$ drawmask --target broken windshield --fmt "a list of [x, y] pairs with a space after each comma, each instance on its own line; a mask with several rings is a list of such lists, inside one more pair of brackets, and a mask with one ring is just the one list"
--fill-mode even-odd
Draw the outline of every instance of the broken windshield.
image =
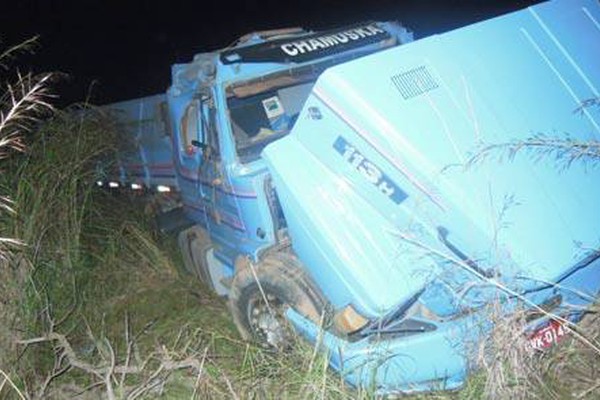
[[287, 81], [288, 85], [281, 87], [263, 81], [259, 87], [266, 90], [258, 91], [256, 84], [236, 88], [236, 96], [229, 97], [228, 104], [232, 129], [238, 156], [241, 162], [249, 162], [258, 158], [263, 148], [269, 143], [286, 135], [292, 128], [300, 111], [312, 88], [314, 81], [291, 84]]

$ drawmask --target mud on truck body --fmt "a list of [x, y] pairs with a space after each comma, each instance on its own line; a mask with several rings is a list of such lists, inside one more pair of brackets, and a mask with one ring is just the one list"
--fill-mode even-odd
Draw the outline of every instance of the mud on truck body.
[[[284, 348], [291, 328], [327, 353], [332, 367], [354, 385], [372, 387], [381, 392], [404, 392], [461, 387], [470, 368], [471, 344], [485, 337], [493, 328], [488, 305], [498, 302], [504, 314], [523, 306], [533, 312], [527, 330], [534, 335], [533, 346], [542, 347], [555, 340], [565, 326], [580, 319], [600, 289], [600, 261], [597, 250], [600, 243], [600, 171], [578, 163], [560, 172], [545, 157], [536, 162], [522, 155], [509, 162], [484, 161], [468, 167], [479, 145], [519, 141], [538, 133], [566, 133], [581, 140], [600, 137], [600, 113], [579, 106], [587, 99], [598, 97], [600, 88], [600, 8], [597, 2], [581, 0], [545, 3], [440, 35], [413, 41], [411, 32], [396, 23], [370, 23], [319, 33], [293, 29], [253, 33], [224, 50], [196, 55], [192, 62], [172, 66], [172, 84], [164, 94], [108, 105], [128, 123], [135, 147], [122, 155], [117, 168], [102, 184], [168, 192], [177, 206], [160, 216], [163, 228], [177, 234], [186, 267], [219, 295], [226, 296], [235, 322], [243, 337]], [[550, 339], [532, 333], [551, 327]]]

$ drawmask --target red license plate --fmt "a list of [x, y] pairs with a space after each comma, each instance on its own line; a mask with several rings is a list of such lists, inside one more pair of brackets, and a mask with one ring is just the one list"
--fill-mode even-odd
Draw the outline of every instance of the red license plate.
[[568, 332], [568, 327], [561, 322], [554, 320], [550, 320], [547, 324], [536, 331], [528, 339], [531, 346], [535, 349], [540, 350], [548, 348], [557, 343], [565, 337]]

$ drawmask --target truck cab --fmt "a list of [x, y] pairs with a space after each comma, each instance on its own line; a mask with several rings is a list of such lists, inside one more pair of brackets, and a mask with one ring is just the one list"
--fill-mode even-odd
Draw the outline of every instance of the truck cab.
[[[174, 194], [179, 198], [178, 207], [162, 218], [169, 230], [177, 230], [189, 224], [195, 225], [178, 235], [189, 269], [200, 276], [221, 295], [227, 295], [237, 259], [242, 256], [258, 262], [261, 253], [282, 244], [289, 245], [285, 222], [269, 172], [260, 154], [267, 145], [287, 135], [294, 125], [307, 97], [320, 74], [331, 66], [412, 41], [412, 33], [396, 22], [372, 22], [316, 33], [297, 28], [258, 32], [243, 36], [230, 47], [214, 52], [197, 54], [191, 63], [172, 65], [172, 84], [165, 94], [112, 104], [108, 108], [129, 125], [129, 133], [135, 137], [136, 147], [119, 161], [118, 168], [109, 175], [118, 177], [119, 185], [147, 188]], [[206, 255], [195, 254], [193, 250], [198, 235], [212, 244]], [[197, 257], [206, 258], [208, 262], [198, 261]], [[131, 129], [136, 120], [139, 127]]]
[[227, 295], [227, 282], [233, 277], [236, 261], [241, 255], [257, 262], [263, 252], [289, 240], [286, 235], [286, 225], [268, 169], [260, 153], [269, 144], [287, 135], [292, 128], [317, 78], [327, 67], [410, 41], [412, 34], [396, 23], [368, 23], [316, 34], [297, 29], [290, 29], [250, 34], [240, 39], [233, 47], [217, 52], [197, 55], [191, 63], [174, 65], [172, 69], [172, 84], [166, 95], [172, 137], [173, 165], [176, 178], [175, 186], [181, 197], [182, 206], [188, 219], [199, 226], [183, 234], [179, 242], [184, 243], [201, 228], [213, 243], [208, 256], [211, 265], [209, 281], [219, 294]]

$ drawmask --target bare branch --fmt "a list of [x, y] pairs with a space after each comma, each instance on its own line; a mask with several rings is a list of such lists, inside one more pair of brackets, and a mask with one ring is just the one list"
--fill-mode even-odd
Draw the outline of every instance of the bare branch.
[[567, 135], [563, 137], [553, 137], [542, 134], [538, 134], [526, 139], [503, 143], [484, 146], [479, 150], [467, 162], [466, 166], [471, 167], [491, 157], [495, 157], [499, 161], [506, 160], [511, 161], [520, 153], [525, 152], [529, 154], [535, 163], [544, 159], [548, 159], [553, 160], [559, 169], [565, 169], [571, 166], [575, 162], [580, 162], [586, 164], [597, 164], [600, 160], [600, 142], [594, 139], [586, 140], [574, 139]]
[[0, 375], [3, 379], [1, 384], [0, 385], [0, 394], [2, 394], [2, 391], [6, 382], [7, 382], [14, 392], [18, 395], [20, 399], [25, 400], [27, 399], [24, 395], [15, 384], [7, 374], [1, 369], [0, 370]]
[[[75, 368], [98, 378], [106, 390], [106, 394], [109, 399], [116, 399], [115, 388], [114, 384], [117, 383], [121, 393], [128, 393], [126, 399], [136, 399], [164, 384], [165, 380], [172, 371], [184, 369], [191, 369], [196, 371], [198, 381], [203, 371], [208, 349], [206, 348], [200, 360], [194, 356], [179, 357], [175, 360], [166, 348], [160, 348], [149, 356], [144, 362], [138, 365], [131, 365], [130, 356], [126, 357], [124, 364], [119, 364], [117, 357], [111, 344], [105, 339], [103, 343], [106, 347], [109, 360], [108, 364], [104, 361], [97, 365], [87, 362], [78, 357], [66, 336], [55, 332], [51, 332], [46, 335], [16, 342], [22, 345], [30, 345], [53, 342], [58, 355], [55, 361], [55, 366], [40, 388], [40, 398], [45, 393], [53, 380], [71, 368]], [[142, 375], [147, 377], [142, 383], [132, 388], [126, 388], [124, 375]], [[153, 368], [149, 370], [150, 360], [158, 361]], [[91, 388], [99, 386], [95, 383]], [[133, 348], [133, 344], [130, 344], [129, 349]], [[118, 374], [121, 379], [116, 379]]]

